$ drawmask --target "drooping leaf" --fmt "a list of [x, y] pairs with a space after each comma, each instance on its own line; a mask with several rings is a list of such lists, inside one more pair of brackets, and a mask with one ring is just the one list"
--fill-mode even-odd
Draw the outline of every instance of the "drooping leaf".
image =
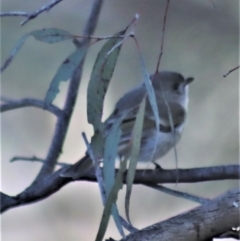
[[102, 154], [102, 148], [103, 136], [101, 132], [99, 132], [92, 137], [91, 142], [91, 146], [88, 142], [85, 133], [82, 133], [83, 138], [87, 147], [87, 151], [93, 163], [93, 165], [95, 168], [95, 174], [99, 187], [102, 200], [102, 203], [105, 204], [106, 202], [106, 195], [104, 185], [103, 177], [102, 172], [99, 165], [98, 159], [95, 158], [98, 157], [97, 154]]
[[[108, 198], [110, 192], [114, 184], [115, 172], [115, 162], [118, 150], [118, 146], [120, 139], [122, 131], [120, 129], [120, 125], [122, 121], [122, 118], [118, 118], [112, 126], [110, 131], [107, 137], [106, 137], [104, 149], [103, 169], [104, 183], [106, 194], [106, 198]], [[112, 212], [111, 212], [115, 222], [120, 234], [123, 236], [124, 234], [116, 204], [112, 203], [113, 204], [109, 203], [109, 205], [113, 205], [112, 208]]]
[[[102, 156], [101, 152], [102, 153], [104, 145], [103, 129], [103, 125], [101, 121], [102, 115], [103, 103], [107, 88], [112, 76], [116, 63], [118, 57], [121, 49], [122, 42], [119, 41], [122, 39], [117, 37], [124, 34], [126, 30], [124, 30], [114, 35], [114, 37], [108, 40], [104, 45], [99, 53], [94, 65], [90, 80], [88, 86], [87, 104], [88, 122], [93, 125], [94, 129], [94, 136], [98, 136], [97, 140], [101, 140], [97, 144], [93, 143], [95, 138], [93, 137], [92, 141], [93, 151], [97, 158]], [[116, 150], [118, 142], [114, 145]], [[114, 179], [114, 167], [112, 173]], [[118, 133], [121, 130], [117, 130]], [[114, 157], [116, 157], [116, 152]]]
[[[102, 198], [104, 206], [106, 206], [106, 201], [112, 188], [114, 183], [115, 171], [115, 160], [117, 152], [117, 149], [121, 134], [121, 131], [119, 127], [121, 120], [117, 120], [119, 121], [115, 122], [107, 137], [105, 142], [104, 157], [104, 163], [103, 169], [104, 179], [102, 178], [101, 173], [97, 174], [96, 172], [96, 175], [101, 193]], [[91, 142], [93, 142], [91, 146], [95, 153], [95, 155], [97, 155], [101, 154], [101, 149], [104, 143], [104, 141], [103, 136], [101, 132], [97, 132], [93, 137]], [[116, 204], [110, 201], [114, 199], [110, 199], [108, 205], [112, 205], [111, 213], [109, 213], [110, 216], [112, 214], [113, 217], [120, 234], [124, 237], [124, 232], [122, 226], [121, 221]], [[103, 187], [105, 187], [105, 190], [103, 190]], [[97, 168], [95, 171], [97, 172]]]
[[122, 237], [125, 237], [125, 234], [124, 233], [122, 220], [119, 214], [116, 203], [113, 203], [112, 206], [111, 213], [113, 217], [114, 221], [119, 232]]
[[104, 98], [114, 70], [121, 48], [122, 44], [122, 38], [118, 38], [118, 36], [122, 36], [126, 30], [124, 30], [114, 35], [114, 36], [106, 42], [99, 53], [94, 65], [90, 80], [88, 86], [87, 102], [88, 122], [93, 125], [95, 130], [100, 130], [102, 127], [101, 122], [103, 107]]
[[156, 99], [155, 93], [153, 88], [152, 83], [147, 72], [144, 60], [142, 56], [141, 57], [142, 69], [144, 78], [144, 82], [146, 87], [149, 100], [150, 103], [153, 111], [156, 123], [156, 126], [159, 128], [160, 121], [159, 116], [159, 112]]
[[133, 129], [131, 141], [131, 148], [130, 157], [129, 161], [130, 161], [128, 170], [126, 183], [127, 185], [125, 201], [125, 210], [126, 216], [129, 222], [130, 222], [129, 214], [129, 210], [130, 198], [132, 189], [133, 181], [134, 180], [137, 163], [138, 158], [140, 149], [142, 133], [144, 118], [145, 111], [146, 99], [144, 98], [141, 104], [138, 112], [136, 118]]
[[[143, 75], [144, 79], [144, 81], [146, 88], [148, 96], [149, 101], [152, 108], [155, 119], [156, 129], [157, 132], [161, 131], [159, 129], [160, 123], [159, 112], [156, 99], [155, 93], [153, 88], [152, 83], [147, 72], [145, 63], [142, 55], [140, 55], [141, 62]], [[158, 138], [158, 134], [155, 141], [154, 151], [153, 149], [152, 156], [149, 161], [151, 161], [154, 154], [156, 150], [157, 146]]]
[[116, 202], [118, 193], [121, 188], [122, 188], [123, 184], [123, 176], [126, 170], [126, 167], [127, 159], [126, 159], [120, 163], [120, 167], [118, 172], [113, 186], [111, 190], [107, 199], [106, 205], [105, 205], [102, 217], [99, 228], [97, 236], [95, 240], [98, 241], [102, 241], [103, 238], [106, 231], [107, 227], [110, 217], [111, 211], [113, 206], [112, 204]]
[[80, 63], [84, 57], [86, 52], [87, 47], [85, 46], [83, 46], [75, 51], [66, 59], [63, 62], [59, 68], [53, 79], [50, 84], [50, 86], [46, 94], [45, 101], [46, 104], [51, 104], [54, 100], [59, 92], [59, 88], [60, 84], [62, 81], [66, 81], [71, 78], [74, 72], [78, 67]]
[[70, 39], [74, 38], [73, 37], [71, 34], [64, 30], [51, 28], [50, 29], [36, 30], [33, 31], [25, 35], [21, 38], [19, 40], [15, 46], [11, 51], [9, 56], [6, 60], [1, 68], [1, 72], [3, 72], [10, 64], [15, 56], [19, 51], [27, 39], [28, 37], [32, 36], [37, 40], [43, 42], [50, 43], [54, 43]]
[[[94, 155], [101, 156], [101, 148], [102, 150], [104, 145], [103, 132], [103, 123], [101, 122], [104, 98], [114, 70], [122, 45], [122, 38], [117, 37], [122, 35], [127, 31], [125, 30], [118, 33], [106, 42], [99, 53], [94, 65], [88, 87], [87, 102], [87, 106], [88, 122], [94, 126], [94, 135], [100, 136], [103, 141], [99, 144], [92, 143]], [[116, 205], [114, 204], [117, 198], [118, 191], [122, 186], [122, 181], [119, 183], [114, 182], [115, 172], [114, 165], [121, 133], [119, 126], [121, 122], [119, 119], [113, 126], [113, 129], [107, 138], [104, 150], [104, 161], [103, 165], [104, 179], [104, 184], [107, 201], [105, 204], [104, 213], [97, 240], [101, 240], [106, 230], [108, 222], [110, 217], [111, 211], [117, 226], [121, 235], [124, 235]]]
[[170, 195], [181, 198], [198, 203], [202, 205], [209, 203], [210, 199], [205, 198], [195, 195], [189, 194], [185, 192], [182, 192], [178, 191], [165, 187], [161, 185], [154, 184], [150, 185], [151, 184], [146, 184], [144, 185], [150, 187], [154, 189]]
[[1, 72], [3, 72], [10, 64], [15, 56], [21, 48], [25, 42], [28, 37], [28, 35], [23, 36], [22, 38], [20, 38], [18, 42], [11, 51], [10, 55], [9, 56], [6, 60], [1, 68]]
[[106, 191], [106, 196], [108, 197], [110, 191], [114, 183], [115, 173], [115, 162], [118, 150], [118, 146], [120, 139], [122, 131], [120, 130], [120, 126], [122, 119], [118, 118], [116, 121], [112, 126], [112, 127], [107, 137], [106, 137], [104, 149], [103, 169], [104, 182]]

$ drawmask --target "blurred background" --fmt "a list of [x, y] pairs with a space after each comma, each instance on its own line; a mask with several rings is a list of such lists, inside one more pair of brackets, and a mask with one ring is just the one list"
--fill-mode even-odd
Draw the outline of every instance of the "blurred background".
[[[226, 78], [222, 76], [239, 63], [239, 0], [182, 0], [180, 1], [171, 1], [167, 19], [163, 57], [161, 63], [161, 69], [180, 72], [187, 77], [193, 76], [195, 80], [190, 87], [189, 118], [181, 141], [177, 147], [180, 168], [185, 168], [220, 165], [237, 164], [239, 160], [239, 132], [238, 128], [239, 118], [239, 72], [235, 71]], [[68, 185], [50, 197], [34, 204], [12, 209], [2, 215], [2, 240], [14, 241], [71, 240], [94, 240], [97, 232], [103, 209], [97, 184], [84, 182], [76, 182]], [[33, 180], [40, 169], [41, 164], [29, 162], [8, 162], [15, 155], [45, 157], [50, 145], [56, 121], [55, 117], [47, 112], [34, 108], [23, 108], [1, 114], [1, 190], [10, 195], [16, 195], [25, 189]], [[8, 69], [2, 74], [1, 95], [17, 99], [32, 98], [44, 99], [49, 84], [63, 60], [74, 50], [73, 44], [69, 41], [48, 45], [29, 38]], [[61, 28], [73, 34], [81, 34], [89, 14], [93, 0], [72, 0], [62, 2], [47, 13], [42, 14], [22, 27], [18, 24], [24, 19], [20, 17], [6, 17], [1, 19], [1, 60], [4, 61], [20, 37], [33, 30], [45, 28]], [[133, 188], [131, 200], [130, 215], [134, 226], [142, 228], [198, 206], [194, 203], [174, 197], [138, 185]], [[103, 43], [97, 43], [90, 48], [84, 67], [83, 76], [77, 102], [61, 157], [59, 161], [74, 163], [85, 153], [85, 147], [80, 133], [85, 131], [90, 139], [93, 128], [87, 123], [86, 110], [86, 89], [95, 59]], [[164, 11], [166, 4], [166, 0], [150, 0], [145, 4], [139, 21], [136, 28], [136, 36], [143, 53], [149, 74], [154, 72], [159, 53]], [[133, 40], [129, 39], [124, 44], [105, 102], [104, 119], [108, 116], [120, 96], [142, 80], [140, 62], [138, 52]], [[143, 0], [105, 0], [95, 35], [100, 36], [112, 35], [125, 27], [132, 19], [139, 9]], [[212, 198], [231, 188], [239, 185], [238, 181], [222, 181], [191, 184], [165, 185], [177, 190], [199, 195], [206, 198]], [[47, 3], [47, 0], [27, 0], [23, 1], [9, 0], [2, 0], [1, 11], [32, 11]], [[164, 168], [175, 168], [175, 162], [173, 150], [158, 162]], [[61, 92], [54, 103], [59, 106], [63, 106], [68, 83], [62, 83]], [[105, 237], [120, 238], [112, 219]], [[121, 214], [123, 214], [125, 189], [120, 193], [118, 204]], [[146, 168], [147, 164], [140, 167]]]

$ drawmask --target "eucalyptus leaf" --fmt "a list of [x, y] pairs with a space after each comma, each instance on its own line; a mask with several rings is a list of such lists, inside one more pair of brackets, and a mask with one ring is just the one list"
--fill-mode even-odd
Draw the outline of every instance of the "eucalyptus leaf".
[[112, 206], [111, 213], [117, 228], [119, 232], [122, 237], [125, 237], [124, 230], [123, 231], [123, 226], [122, 219], [119, 214], [116, 203], [113, 203]]
[[131, 148], [130, 157], [129, 161], [130, 161], [128, 170], [126, 182], [127, 186], [125, 201], [125, 211], [127, 219], [130, 223], [129, 212], [130, 197], [131, 195], [132, 187], [135, 175], [138, 157], [140, 149], [142, 133], [143, 126], [144, 120], [145, 109], [146, 103], [146, 99], [144, 98], [141, 104], [136, 117], [136, 120], [134, 124], [132, 136], [131, 141]]
[[48, 43], [50, 44], [59, 42], [67, 40], [70, 40], [74, 38], [70, 33], [64, 30], [55, 28], [48, 28], [50, 29], [46, 29], [38, 30], [34, 31], [27, 35], [32, 36], [37, 40], [43, 42]]
[[103, 169], [104, 182], [106, 191], [106, 196], [108, 197], [110, 191], [114, 183], [115, 173], [115, 162], [118, 150], [118, 146], [120, 139], [122, 131], [120, 129], [120, 125], [122, 121], [122, 117], [116, 120], [116, 121], [112, 126], [112, 127], [107, 137], [106, 137], [104, 149]]
[[59, 89], [60, 84], [62, 81], [66, 81], [71, 78], [74, 72], [78, 67], [80, 63], [84, 57], [86, 53], [87, 48], [86, 46], [82, 46], [82, 47], [73, 52], [70, 56], [66, 58], [60, 66], [58, 70], [50, 84], [50, 86], [46, 94], [45, 101], [46, 104], [48, 105], [52, 103], [56, 97], [60, 90]]
[[[155, 93], [153, 88], [152, 83], [147, 72], [145, 63], [142, 55], [140, 55], [141, 62], [143, 75], [144, 79], [144, 81], [146, 88], [148, 96], [149, 101], [155, 118], [156, 130], [157, 134], [160, 130], [159, 129], [160, 124], [159, 111], [157, 104]], [[149, 161], [151, 161], [152, 158], [156, 150], [157, 146], [158, 138], [158, 134], [155, 141], [154, 151], [153, 149], [152, 156]]]
[[[127, 31], [123, 30], [115, 35], [105, 43], [99, 53], [95, 62], [88, 86], [87, 99], [87, 108], [88, 122], [94, 126], [94, 136], [101, 136], [103, 139], [104, 133], [104, 126], [102, 122], [101, 123], [103, 109], [104, 99], [108, 86], [112, 77], [121, 48], [122, 44], [122, 40], [121, 36]], [[115, 203], [119, 189], [122, 188], [122, 180], [119, 180], [119, 177], [114, 180], [115, 174], [115, 161], [119, 142], [121, 135], [120, 125], [121, 121], [119, 118], [114, 124], [110, 132], [105, 141], [105, 146], [103, 140], [102, 143], [92, 143], [94, 155], [100, 155], [101, 147], [104, 147], [104, 159], [103, 164], [104, 184], [107, 201], [106, 201], [103, 215], [96, 241], [97, 240], [102, 240], [106, 230], [111, 213], [112, 213], [114, 219], [117, 227], [122, 237], [124, 234], [117, 208]]]
[[143, 57], [141, 57], [142, 69], [143, 71], [144, 81], [146, 88], [150, 104], [152, 108], [154, 115], [156, 123], [156, 128], [159, 130], [160, 121], [159, 116], [159, 112], [156, 99], [155, 93], [153, 88], [152, 83], [149, 77], [149, 75], [146, 70], [146, 67], [144, 62]]
[[87, 110], [88, 122], [94, 126], [94, 130], [101, 130], [103, 127], [101, 123], [102, 114], [103, 110], [103, 104], [105, 95], [109, 84], [112, 77], [115, 66], [121, 49], [122, 43], [122, 38], [120, 38], [127, 30], [123, 30], [116, 34], [110, 39], [105, 43], [98, 55], [94, 65], [93, 69], [88, 86], [87, 99]]
[[[118, 118], [115, 122], [112, 126], [112, 127], [107, 137], [106, 137], [104, 149], [103, 169], [104, 183], [106, 194], [107, 199], [108, 197], [110, 192], [114, 184], [115, 172], [115, 162], [118, 150], [118, 146], [121, 136], [122, 132], [120, 129], [120, 125], [122, 121], [122, 118]], [[112, 203], [112, 211], [111, 213], [114, 219], [116, 225], [121, 235], [124, 236], [124, 234], [119, 215], [116, 204]]]
[[9, 56], [6, 60], [1, 68], [1, 72], [3, 72], [10, 64], [15, 56], [19, 51], [27, 39], [27, 38], [31, 36], [35, 38], [37, 40], [43, 42], [50, 43], [54, 43], [70, 39], [74, 38], [73, 37], [71, 34], [64, 30], [52, 28], [49, 29], [35, 30], [21, 37], [17, 43], [11, 51]]
[[118, 193], [121, 188], [122, 188], [123, 184], [123, 176], [126, 170], [126, 167], [127, 159], [126, 159], [120, 163], [120, 167], [118, 172], [113, 186], [108, 196], [104, 209], [98, 232], [97, 236], [95, 240], [96, 241], [102, 241], [103, 238], [107, 228], [110, 217], [112, 211], [113, 203], [115, 203], [116, 202]]

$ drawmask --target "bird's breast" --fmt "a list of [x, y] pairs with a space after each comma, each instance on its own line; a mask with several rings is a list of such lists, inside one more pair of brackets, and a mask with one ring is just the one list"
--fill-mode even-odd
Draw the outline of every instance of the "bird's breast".
[[165, 155], [180, 141], [182, 132], [184, 127], [184, 123], [182, 123], [182, 124], [174, 129], [174, 133], [170, 132], [161, 132], [157, 132], [156, 130], [144, 134], [146, 135], [142, 137], [141, 146], [141, 150], [139, 154], [139, 161], [144, 162], [155, 161]]

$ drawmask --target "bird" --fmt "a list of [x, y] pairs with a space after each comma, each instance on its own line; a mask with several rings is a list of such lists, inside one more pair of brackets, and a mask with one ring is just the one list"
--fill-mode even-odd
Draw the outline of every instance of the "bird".
[[[122, 132], [118, 147], [118, 157], [123, 158], [128, 157], [131, 150], [131, 144], [132, 132], [138, 111], [143, 100], [147, 96], [146, 101], [141, 139], [140, 144], [140, 150], [138, 156], [137, 162], [147, 162], [152, 161], [153, 163], [165, 155], [180, 141], [187, 118], [188, 106], [188, 94], [189, 84], [195, 79], [192, 77], [184, 78], [182, 74], [171, 71], [158, 71], [149, 76], [155, 94], [160, 122], [158, 130], [156, 127], [155, 117], [148, 97], [145, 83], [143, 82], [125, 94], [118, 100], [112, 113], [106, 120], [104, 123], [104, 137], [107, 137], [113, 124], [120, 118], [121, 118], [120, 128]], [[75, 179], [82, 177], [88, 171], [93, 167], [93, 163], [87, 152], [84, 157], [69, 167], [63, 170], [60, 176]]]

